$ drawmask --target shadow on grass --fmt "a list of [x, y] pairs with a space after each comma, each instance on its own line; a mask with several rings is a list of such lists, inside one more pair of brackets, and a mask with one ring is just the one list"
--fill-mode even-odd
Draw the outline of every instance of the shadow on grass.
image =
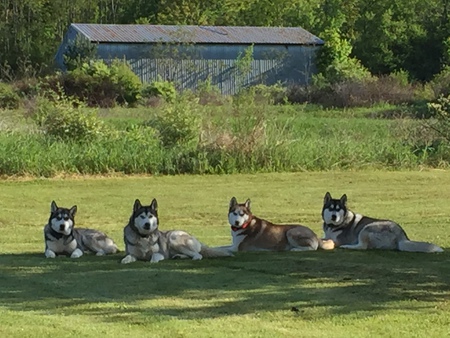
[[165, 261], [155, 264], [140, 262], [129, 265], [119, 265], [122, 255], [102, 257], [84, 256], [76, 261], [61, 256], [53, 260], [44, 258], [42, 254], [0, 255], [0, 303], [12, 311], [40, 311], [50, 314], [77, 314], [101, 317], [105, 321], [131, 321], [155, 315], [189, 319], [208, 318], [283, 310], [290, 311], [293, 306], [298, 314], [306, 314], [311, 309], [323, 311], [331, 315], [360, 312], [367, 316], [387, 308], [398, 308], [416, 310], [426, 307], [433, 307], [449, 298], [450, 256], [448, 251], [442, 254], [420, 254], [379, 251], [355, 252], [336, 250], [331, 252], [285, 253], [242, 253], [233, 258], [196, 261], [185, 260]]

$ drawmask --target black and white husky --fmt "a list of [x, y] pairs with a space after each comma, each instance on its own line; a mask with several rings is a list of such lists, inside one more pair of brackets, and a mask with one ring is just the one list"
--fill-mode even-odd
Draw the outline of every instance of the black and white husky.
[[334, 241], [336, 247], [361, 250], [372, 249], [380, 249], [395, 250], [413, 252], [424, 252], [428, 253], [437, 252], [442, 252], [443, 249], [434, 244], [409, 240], [407, 235], [400, 225], [393, 221], [389, 220], [384, 220], [367, 217], [353, 212], [347, 208], [347, 197], [345, 194], [339, 199], [333, 199], [328, 191], [324, 198], [324, 202], [322, 212], [324, 234], [326, 239], [330, 239]]
[[122, 259], [121, 263], [125, 264], [134, 262], [137, 260], [149, 261], [155, 263], [165, 259], [178, 258], [191, 258], [194, 260], [200, 260], [204, 257], [225, 257], [234, 255], [230, 251], [217, 248], [210, 248], [199, 241], [196, 238], [184, 231], [177, 230], [169, 231], [160, 231], [158, 227], [158, 208], [156, 199], [153, 199], [150, 205], [146, 206], [142, 205], [138, 198], [134, 204], [132, 213], [128, 223], [124, 229], [124, 239], [126, 250], [126, 256]]
[[113, 254], [119, 250], [113, 240], [103, 233], [97, 230], [82, 228], [75, 228], [75, 216], [77, 209], [77, 205], [69, 209], [59, 207], [52, 200], [50, 217], [48, 223], [44, 226], [45, 248], [45, 256], [48, 258], [54, 258], [58, 255], [70, 255], [71, 258], [78, 258], [82, 256], [84, 252], [92, 252], [98, 255]]

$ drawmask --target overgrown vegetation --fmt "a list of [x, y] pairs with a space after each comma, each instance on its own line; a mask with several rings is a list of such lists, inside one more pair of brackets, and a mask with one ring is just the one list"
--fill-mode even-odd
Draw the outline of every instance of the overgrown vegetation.
[[[234, 96], [224, 96], [208, 79], [198, 84], [196, 91], [177, 92], [175, 83], [159, 79], [143, 86], [125, 61], [114, 60], [110, 62], [87, 60], [73, 50], [71, 70], [39, 78], [24, 79], [0, 86], [0, 97], [4, 97], [5, 114], [20, 107], [29, 127], [13, 127], [11, 122], [0, 131], [0, 175], [54, 176], [62, 173], [101, 174], [116, 172], [126, 173], [177, 174], [243, 173], [378, 168], [407, 169], [425, 166], [447, 168], [450, 162], [449, 117], [448, 98], [442, 94], [448, 90], [448, 68], [443, 69], [433, 80], [426, 84], [411, 82], [407, 72], [400, 71], [384, 76], [372, 76], [351, 54], [352, 47], [336, 28], [329, 31], [329, 41], [321, 52], [318, 73], [310, 86], [259, 85], [243, 88]], [[252, 59], [252, 48], [248, 48], [236, 61], [236, 75], [246, 77]], [[120, 119], [109, 118], [109, 112], [116, 106], [121, 113]], [[353, 113], [366, 106], [365, 115]], [[325, 109], [324, 116], [316, 112]]]
[[[178, 94], [171, 103], [164, 100], [154, 107], [104, 109], [90, 108], [81, 100], [50, 91], [24, 101], [23, 116], [28, 117], [29, 128], [19, 126], [11, 120], [0, 134], [0, 175], [15, 175], [54, 176], [62, 173], [99, 174], [118, 172], [129, 174], [147, 173], [156, 174], [170, 174], [191, 173], [196, 174], [261, 172], [376, 168], [405, 169], [427, 166], [446, 168], [450, 162], [449, 140], [444, 133], [448, 132], [447, 99], [443, 98], [430, 105], [425, 119], [416, 119], [413, 106], [395, 106], [386, 104], [365, 109], [362, 113], [357, 110], [323, 110], [319, 106], [286, 104], [286, 91], [281, 87], [258, 86], [244, 91], [230, 100], [199, 102], [205, 95], [206, 87], [199, 93], [187, 92]], [[24, 125], [24, 119], [17, 123]]]

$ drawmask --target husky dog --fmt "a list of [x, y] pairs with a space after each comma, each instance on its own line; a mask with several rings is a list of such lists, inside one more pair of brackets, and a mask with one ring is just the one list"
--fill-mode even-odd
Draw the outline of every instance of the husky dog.
[[229, 248], [233, 251], [304, 251], [321, 249], [330, 250], [334, 248], [334, 243], [331, 241], [323, 241], [309, 228], [305, 226], [297, 224], [287, 224], [285, 225], [275, 224], [257, 217], [253, 215], [250, 209], [251, 200], [247, 199], [245, 203], [239, 204], [234, 196], [230, 201], [229, 208], [228, 219], [231, 226], [232, 244]]
[[59, 207], [52, 200], [50, 217], [48, 223], [44, 226], [45, 248], [45, 256], [48, 258], [55, 258], [58, 254], [70, 255], [71, 258], [78, 258], [82, 256], [85, 251], [90, 251], [99, 255], [112, 254], [117, 252], [118, 248], [114, 242], [102, 232], [93, 229], [75, 228], [75, 216], [77, 209], [77, 205], [69, 209]]
[[134, 262], [137, 260], [143, 260], [155, 263], [165, 259], [176, 258], [191, 258], [194, 260], [200, 260], [204, 257], [223, 257], [232, 256], [232, 253], [226, 250], [208, 247], [186, 232], [177, 230], [163, 232], [158, 229], [158, 208], [156, 199], [152, 200], [151, 204], [147, 206], [143, 206], [137, 198], [133, 207], [133, 211], [128, 224], [124, 227], [124, 239], [126, 250], [126, 256], [122, 259], [121, 263], [125, 264]]
[[339, 199], [333, 199], [328, 191], [324, 198], [324, 202], [322, 212], [324, 234], [326, 239], [330, 239], [334, 241], [336, 247], [364, 250], [369, 249], [383, 249], [413, 252], [442, 252], [443, 249], [433, 244], [424, 242], [410, 241], [401, 226], [395, 222], [390, 220], [384, 220], [367, 217], [353, 212], [347, 208], [347, 197], [345, 194]]

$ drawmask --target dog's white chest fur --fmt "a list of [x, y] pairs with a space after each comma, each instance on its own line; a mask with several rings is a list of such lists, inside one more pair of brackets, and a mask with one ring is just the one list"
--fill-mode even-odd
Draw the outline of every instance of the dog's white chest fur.
[[77, 247], [77, 242], [74, 238], [71, 242], [67, 243], [64, 243], [66, 239], [62, 238], [59, 238], [61, 239], [51, 241], [47, 240], [46, 242], [47, 246], [47, 248], [54, 252], [58, 254], [62, 253], [66, 253], [71, 254]]
[[244, 241], [247, 236], [247, 235], [240, 234], [245, 231], [242, 229], [239, 230], [235, 231], [232, 230], [231, 232], [232, 238], [232, 250], [234, 251], [238, 251], [239, 247], [240, 244]]
[[326, 239], [330, 239], [334, 241], [336, 244], [338, 236], [342, 233], [342, 230], [333, 231], [332, 229], [326, 229], [324, 232], [324, 238]]

